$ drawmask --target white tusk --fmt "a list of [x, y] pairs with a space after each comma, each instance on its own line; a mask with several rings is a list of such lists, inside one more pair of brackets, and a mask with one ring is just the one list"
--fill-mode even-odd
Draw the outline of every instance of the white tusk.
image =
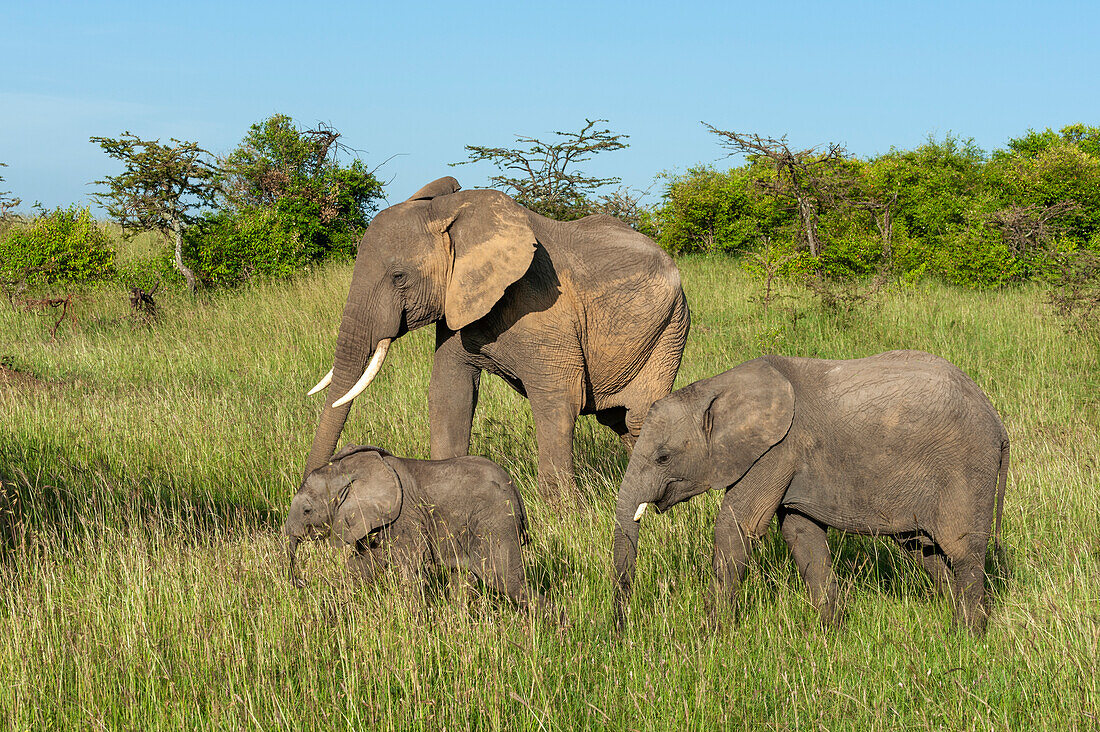
[[332, 407], [341, 406], [350, 402], [366, 389], [378, 373], [385, 359], [391, 339], [383, 339], [379, 343], [363, 374], [353, 387], [344, 396], [333, 402]]
[[325, 389], [331, 382], [333, 375], [333, 369], [330, 370], [307, 394], [307, 396], [311, 396]]
[[638, 507], [632, 519], [636, 522], [640, 521], [646, 509], [648, 504], [644, 502], [638, 505]]

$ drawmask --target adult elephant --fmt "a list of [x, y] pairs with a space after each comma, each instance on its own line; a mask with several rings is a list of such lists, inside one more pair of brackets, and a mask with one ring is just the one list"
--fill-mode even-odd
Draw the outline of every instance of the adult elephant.
[[467, 455], [481, 372], [495, 373], [530, 401], [537, 434], [540, 489], [548, 496], [573, 485], [572, 437], [577, 415], [592, 413], [632, 446], [651, 404], [671, 391], [689, 329], [689, 310], [675, 263], [653, 241], [610, 216], [597, 215], [570, 222], [553, 221], [523, 208], [505, 194], [492, 190], [461, 191], [456, 179], [447, 176], [428, 184], [406, 201], [379, 212], [361, 241], [339, 332], [333, 369], [310, 393], [331, 385], [306, 465], [306, 475], [330, 459], [345, 422], [352, 399], [361, 394], [380, 369], [391, 341], [411, 330], [436, 322], [436, 346], [429, 393], [432, 459]]

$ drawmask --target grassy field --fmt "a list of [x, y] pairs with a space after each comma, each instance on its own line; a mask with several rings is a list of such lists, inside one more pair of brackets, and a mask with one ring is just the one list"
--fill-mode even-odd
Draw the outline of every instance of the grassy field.
[[[286, 580], [278, 531], [310, 442], [321, 402], [304, 394], [328, 368], [352, 268], [334, 265], [288, 284], [261, 285], [196, 301], [174, 290], [162, 294], [163, 318], [154, 328], [130, 320], [125, 292], [100, 289], [77, 299], [75, 327], [64, 323], [51, 343], [47, 318], [0, 308], [0, 728], [163, 729], [216, 728], [372, 729], [569, 728], [676, 729], [1059, 729], [1100, 727], [1100, 371], [1097, 342], [1063, 331], [1034, 288], [975, 294], [931, 284], [895, 288], [874, 304], [844, 318], [823, 313], [799, 295], [764, 310], [752, 300], [760, 287], [731, 260], [698, 258], [680, 261], [694, 320], [678, 385], [709, 376], [763, 353], [847, 358], [895, 348], [924, 348], [956, 362], [986, 390], [1010, 431], [1013, 459], [1003, 520], [1008, 562], [995, 576], [989, 633], [980, 640], [952, 628], [949, 604], [905, 558], [880, 541], [831, 535], [846, 621], [839, 631], [821, 631], [790, 558], [773, 528], [755, 556], [741, 597], [742, 621], [715, 634], [700, 630], [718, 496], [701, 497], [643, 525], [631, 625], [620, 638], [612, 638], [610, 545], [614, 496], [627, 456], [611, 433], [585, 417], [577, 429], [578, 508], [556, 512], [535, 495], [535, 436], [527, 403], [494, 378], [484, 380], [471, 449], [506, 466], [526, 498], [534, 537], [526, 557], [531, 579], [568, 612], [567, 628], [527, 618], [490, 598], [423, 606], [386, 585], [356, 590], [346, 580], [342, 554], [324, 544], [300, 550], [307, 589], [294, 591]], [[400, 454], [427, 458], [426, 400], [433, 334], [426, 328], [397, 342], [379, 379], [353, 408], [344, 439], [380, 444]]]

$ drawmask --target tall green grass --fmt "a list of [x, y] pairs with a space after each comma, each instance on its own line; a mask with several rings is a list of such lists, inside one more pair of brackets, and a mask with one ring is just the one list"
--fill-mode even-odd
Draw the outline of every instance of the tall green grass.
[[[742, 620], [713, 633], [701, 629], [717, 496], [701, 497], [643, 525], [631, 624], [619, 639], [611, 636], [611, 515], [627, 455], [610, 432], [584, 417], [577, 429], [578, 508], [562, 512], [535, 494], [535, 439], [528, 404], [496, 379], [485, 378], [471, 447], [510, 470], [529, 505], [533, 539], [526, 556], [531, 579], [569, 614], [567, 628], [529, 619], [489, 597], [424, 606], [387, 584], [363, 590], [349, 585], [341, 553], [322, 544], [302, 547], [304, 591], [287, 583], [278, 528], [298, 480], [321, 404], [304, 393], [328, 369], [351, 266], [332, 266], [288, 284], [264, 284], [195, 301], [171, 289], [161, 295], [163, 318], [151, 328], [131, 320], [123, 290], [92, 290], [76, 303], [77, 322], [51, 343], [47, 321], [31, 313], [0, 312], [0, 636], [0, 728], [237, 728], [400, 729], [531, 728], [713, 729], [1086, 728], [1100, 726], [1100, 484], [1100, 372], [1097, 343], [1064, 331], [1031, 288], [973, 294], [930, 284], [899, 288], [850, 316], [830, 316], [796, 293], [762, 310], [757, 284], [728, 259], [681, 260], [693, 321], [679, 386], [765, 353], [848, 358], [894, 348], [922, 348], [951, 359], [976, 379], [1000, 411], [1012, 439], [1012, 465], [1003, 525], [1009, 561], [994, 577], [990, 631], [980, 640], [951, 627], [950, 605], [906, 559], [884, 543], [857, 537], [831, 536], [846, 621], [834, 632], [821, 631], [786, 549], [772, 530], [758, 550], [741, 595]], [[353, 407], [344, 439], [379, 444], [403, 455], [428, 457], [426, 402], [433, 334], [424, 329], [397, 342], [378, 381]]]

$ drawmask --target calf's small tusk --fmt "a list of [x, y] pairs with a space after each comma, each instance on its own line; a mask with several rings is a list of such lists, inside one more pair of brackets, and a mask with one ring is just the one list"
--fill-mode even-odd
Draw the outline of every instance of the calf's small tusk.
[[387, 338], [380, 341], [374, 353], [363, 374], [353, 387], [343, 396], [333, 403], [332, 407], [338, 407], [350, 402], [366, 389], [378, 373], [385, 359], [391, 340]]
[[648, 504], [644, 502], [638, 505], [638, 507], [632, 519], [636, 522], [640, 521], [646, 509]]
[[310, 390], [308, 391], [307, 396], [311, 396], [323, 390], [331, 383], [333, 375], [333, 369], [330, 369], [328, 373]]

